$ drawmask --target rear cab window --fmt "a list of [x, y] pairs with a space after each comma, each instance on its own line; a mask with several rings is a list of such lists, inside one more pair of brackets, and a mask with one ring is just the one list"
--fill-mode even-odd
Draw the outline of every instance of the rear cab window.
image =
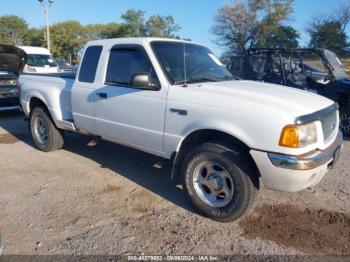
[[78, 78], [79, 82], [92, 83], [94, 83], [96, 75], [96, 73], [103, 47], [101, 46], [91, 46], [86, 49], [85, 53], [80, 69]]

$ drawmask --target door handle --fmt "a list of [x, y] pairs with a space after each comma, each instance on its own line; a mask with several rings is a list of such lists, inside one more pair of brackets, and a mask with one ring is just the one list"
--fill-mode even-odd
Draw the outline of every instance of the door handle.
[[107, 93], [102, 93], [104, 92], [100, 93], [97, 93], [97, 96], [101, 97], [99, 98], [107, 99], [108, 96]]

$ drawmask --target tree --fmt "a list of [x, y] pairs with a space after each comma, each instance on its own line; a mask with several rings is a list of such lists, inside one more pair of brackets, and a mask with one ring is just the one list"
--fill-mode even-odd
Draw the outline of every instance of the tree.
[[342, 26], [340, 22], [336, 21], [328, 21], [320, 24], [316, 27], [312, 28], [313, 29], [309, 28], [308, 32], [310, 36], [310, 41], [309, 46], [312, 47], [325, 48], [333, 51], [341, 55], [345, 50], [348, 45], [347, 41], [347, 37], [345, 33], [346, 32], [342, 32]]
[[313, 17], [306, 27], [305, 29], [307, 33], [310, 37], [310, 41], [309, 46], [312, 47], [326, 48], [332, 50], [340, 55], [344, 53], [346, 49], [350, 44], [347, 42], [348, 38], [346, 34], [346, 30], [349, 25], [350, 21], [350, 4], [343, 4], [334, 10], [329, 14], [319, 14]]
[[105, 25], [101, 24], [90, 24], [85, 26], [85, 36], [88, 41], [96, 40], [101, 39], [103, 39], [103, 32], [105, 28]]
[[123, 35], [127, 37], [143, 37], [147, 36], [162, 37], [176, 37], [172, 34], [180, 30], [180, 26], [176, 24], [172, 16], [163, 16], [157, 15], [151, 16], [146, 22], [145, 15], [145, 11], [129, 9], [121, 16], [123, 23], [119, 25], [118, 30], [114, 30], [114, 35]]
[[79, 22], [71, 20], [72, 21], [61, 22], [63, 23], [57, 23], [51, 26], [51, 31], [52, 51], [54, 56], [69, 59], [69, 58], [76, 59], [79, 51], [81, 50], [86, 43], [85, 29]]
[[23, 39], [23, 43], [24, 45], [33, 46], [37, 46], [39, 47], [44, 46], [47, 44], [44, 36], [44, 30], [43, 28], [39, 29], [35, 28], [31, 28], [24, 34]]
[[171, 16], [165, 16], [154, 15], [156, 16], [151, 16], [146, 23], [145, 27], [147, 36], [154, 37], [171, 37], [169, 38], [175, 37], [174, 33], [179, 31], [181, 27], [175, 23], [174, 18]]
[[28, 26], [24, 19], [21, 18], [17, 16], [3, 16], [1, 17], [0, 18], [0, 43], [5, 44], [14, 45], [18, 45], [22, 44], [23, 39], [28, 30]]
[[142, 37], [146, 36], [145, 19], [144, 17], [146, 12], [139, 10], [128, 9], [121, 17], [124, 22], [124, 24], [126, 31], [126, 35], [124, 36], [131, 37]]
[[128, 28], [128, 26], [124, 24], [110, 23], [106, 25], [105, 25], [103, 30], [102, 31], [101, 39], [105, 39], [114, 38], [123, 37], [129, 33]]
[[215, 23], [211, 31], [216, 37], [216, 43], [224, 47], [229, 54], [235, 53], [239, 55], [245, 54], [248, 49], [254, 47], [260, 41], [260, 42], [272, 35], [276, 28], [282, 26], [282, 22], [285, 21], [293, 10], [292, 5], [294, 0], [248, 0], [244, 2], [241, 1], [237, 2], [233, 5], [225, 5], [219, 9], [215, 18]]
[[338, 22], [341, 26], [340, 31], [344, 33], [346, 30], [350, 22], [350, 3], [345, 3], [345, 2], [341, 4], [334, 10], [333, 16], [333, 20]]
[[299, 42], [298, 39], [300, 38], [300, 34], [293, 27], [289, 26], [286, 26], [280, 25], [273, 28], [271, 28], [271, 30], [268, 35], [264, 38], [259, 38], [258, 43], [257, 41], [256, 47], [275, 48], [295, 48], [299, 46]]

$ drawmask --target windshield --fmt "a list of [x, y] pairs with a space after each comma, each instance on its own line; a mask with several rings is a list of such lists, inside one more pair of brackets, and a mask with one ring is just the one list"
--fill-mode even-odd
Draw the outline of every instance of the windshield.
[[335, 53], [334, 53], [329, 50], [325, 49], [324, 51], [324, 55], [330, 65], [333, 72], [335, 78], [337, 79], [341, 79], [348, 78], [348, 76], [345, 71], [343, 65]]
[[[190, 83], [196, 82], [219, 81], [233, 79], [232, 75], [211, 51], [205, 47], [193, 44], [177, 42], [157, 42], [159, 41], [151, 43], [152, 47], [162, 66], [169, 80], [173, 84], [178, 84], [186, 82]], [[185, 65], [184, 60], [186, 60], [186, 75], [185, 72]]]
[[65, 60], [56, 60], [56, 61], [59, 66], [63, 66], [70, 67], [72, 66], [70, 63]]
[[27, 64], [34, 67], [57, 67], [57, 63], [56, 63], [51, 55], [33, 54], [28, 54], [27, 59]]

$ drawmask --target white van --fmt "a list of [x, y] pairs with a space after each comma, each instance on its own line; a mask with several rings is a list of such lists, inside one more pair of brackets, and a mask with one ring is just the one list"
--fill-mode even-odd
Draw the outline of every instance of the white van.
[[19, 49], [20, 48], [26, 52], [27, 56], [27, 63], [24, 68], [23, 72], [28, 73], [55, 73], [60, 72], [59, 68], [51, 53], [50, 53], [48, 49], [40, 47], [24, 46], [19, 46]]

